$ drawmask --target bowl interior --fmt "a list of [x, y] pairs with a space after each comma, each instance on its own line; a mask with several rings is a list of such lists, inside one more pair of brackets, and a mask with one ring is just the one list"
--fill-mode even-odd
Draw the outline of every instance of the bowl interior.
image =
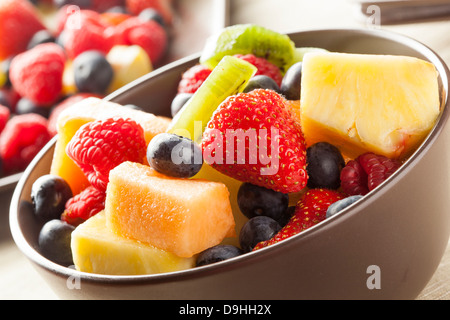
[[[184, 271], [173, 274], [155, 275], [133, 277], [119, 276], [105, 276], [80, 273], [74, 270], [57, 265], [42, 257], [37, 250], [37, 239], [41, 224], [35, 220], [31, 210], [30, 197], [31, 185], [40, 176], [49, 172], [54, 149], [55, 139], [53, 139], [38, 155], [23, 174], [16, 187], [11, 204], [10, 217], [11, 230], [16, 243], [26, 256], [43, 268], [59, 274], [68, 276], [75, 274], [83, 278], [98, 281], [127, 281], [147, 279], [158, 281], [172, 277], [180, 277], [185, 274], [197, 274], [216, 267], [208, 266]], [[448, 80], [448, 73], [444, 62], [431, 50], [425, 46], [411, 39], [398, 34], [388, 33], [383, 31], [353, 30], [316, 30], [289, 34], [298, 47], [319, 47], [338, 52], [388, 54], [413, 56], [432, 62], [439, 71], [442, 90], [442, 105], [447, 104]], [[193, 55], [170, 64], [155, 71], [139, 79], [110, 95], [105, 99], [124, 104], [135, 104], [154, 114], [169, 116], [171, 99], [176, 95], [178, 82], [183, 71], [198, 62], [198, 55]], [[237, 258], [230, 262], [223, 262], [227, 264], [237, 260], [251, 259], [252, 253]], [[362, 208], [355, 207], [351, 210], [359, 210]], [[430, 143], [429, 138], [423, 145]], [[437, 128], [443, 125], [438, 123]], [[440, 122], [447, 120], [442, 118]]]

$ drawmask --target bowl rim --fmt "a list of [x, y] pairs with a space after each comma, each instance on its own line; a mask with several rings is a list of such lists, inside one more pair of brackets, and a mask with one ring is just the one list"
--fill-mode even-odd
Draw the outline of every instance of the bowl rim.
[[[450, 82], [450, 70], [442, 58], [434, 51], [426, 45], [410, 37], [396, 32], [378, 29], [326, 28], [289, 32], [285, 34], [292, 36], [298, 34], [310, 34], [328, 32], [346, 32], [372, 36], [396, 42], [412, 49], [425, 56], [436, 68], [442, 83], [441, 102], [442, 111], [435, 125], [427, 137], [417, 149], [397, 171], [379, 186], [359, 200], [337, 214], [306, 230], [290, 238], [265, 248], [223, 261], [212, 264], [169, 273], [142, 275], [106, 275], [83, 272], [59, 265], [47, 259], [28, 243], [20, 227], [18, 217], [20, 196], [28, 178], [36, 166], [42, 159], [45, 154], [54, 147], [57, 137], [53, 137], [51, 141], [40, 151], [23, 173], [21, 173], [12, 197], [10, 207], [10, 228], [15, 243], [27, 258], [40, 267], [63, 278], [76, 277], [86, 282], [109, 284], [152, 284], [174, 282], [202, 277], [252, 264], [270, 255], [273, 251], [292, 246], [301, 241], [308, 241], [318, 229], [325, 229], [341, 220], [358, 213], [357, 209], [367, 203], [374, 201], [394, 186], [396, 181], [406, 174], [423, 156], [441, 133], [450, 115], [450, 103], [448, 98]], [[167, 71], [178, 66], [198, 60], [201, 54], [197, 53], [178, 60], [168, 64], [126, 85], [104, 98], [104, 100], [113, 102], [122, 95], [127, 93], [130, 88], [143, 85], [150, 79], [155, 78]]]

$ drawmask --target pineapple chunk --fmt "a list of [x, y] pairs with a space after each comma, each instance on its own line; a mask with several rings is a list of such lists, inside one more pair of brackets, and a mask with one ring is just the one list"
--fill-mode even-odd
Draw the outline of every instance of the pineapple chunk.
[[76, 269], [83, 272], [113, 275], [135, 275], [152, 274], [177, 271], [195, 267], [195, 258], [182, 258], [171, 253], [146, 244], [119, 236], [114, 233], [106, 227], [106, 220], [104, 211], [102, 211], [79, 226], [72, 232], [71, 248]]
[[433, 64], [416, 58], [401, 56], [315, 52], [306, 54], [303, 61], [301, 92], [301, 110], [300, 119], [305, 138], [308, 145], [321, 141], [325, 141], [335, 144], [342, 152], [351, 157], [355, 157], [364, 152], [370, 151], [393, 158], [403, 158], [411, 154], [433, 127], [440, 112], [440, 105], [438, 83], [438, 74]]

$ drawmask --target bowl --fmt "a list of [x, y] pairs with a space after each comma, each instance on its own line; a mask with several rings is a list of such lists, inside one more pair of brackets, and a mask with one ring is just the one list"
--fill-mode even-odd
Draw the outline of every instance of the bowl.
[[[10, 215], [11, 232], [16, 243], [59, 297], [63, 299], [301, 299], [415, 299], [424, 288], [436, 270], [448, 243], [450, 231], [449, 169], [450, 145], [448, 93], [450, 72], [442, 59], [428, 47], [410, 38], [394, 33], [378, 30], [314, 30], [288, 34], [299, 47], [320, 47], [333, 51], [356, 53], [388, 54], [413, 56], [432, 62], [439, 72], [442, 112], [435, 127], [420, 147], [395, 174], [361, 200], [329, 219], [291, 238], [272, 246], [215, 264], [172, 273], [137, 276], [114, 276], [90, 274], [57, 265], [40, 255], [37, 249], [37, 236], [41, 225], [33, 219], [30, 202], [31, 185], [38, 177], [49, 172], [55, 140], [51, 141], [32, 162], [18, 182], [11, 202]], [[181, 73], [198, 62], [198, 54], [172, 63], [130, 84], [109, 96], [105, 99], [124, 104], [137, 104], [156, 114], [169, 115], [170, 103], [176, 92]]]

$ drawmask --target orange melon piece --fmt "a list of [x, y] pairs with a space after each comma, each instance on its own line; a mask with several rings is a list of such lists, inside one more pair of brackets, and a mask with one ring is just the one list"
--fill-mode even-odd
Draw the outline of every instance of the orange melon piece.
[[80, 127], [89, 122], [100, 119], [104, 119], [116, 116], [133, 119], [143, 127], [145, 137], [147, 144], [156, 135], [160, 133], [165, 132], [171, 120], [167, 118], [153, 115], [153, 114], [121, 106], [118, 104], [93, 97], [78, 102], [62, 111], [57, 122], [57, 128], [58, 135], [50, 172], [64, 178], [70, 185], [74, 194], [78, 194], [82, 190], [89, 186], [89, 182], [79, 168], [67, 155], [65, 150], [67, 145]]
[[149, 166], [130, 162], [125, 162], [111, 170], [105, 204], [107, 227], [117, 234], [157, 247], [181, 257], [190, 257], [208, 248], [221, 243], [226, 237], [235, 236], [235, 223], [229, 199], [229, 192], [226, 186], [222, 183], [198, 179], [187, 179], [171, 178], [158, 173]]

